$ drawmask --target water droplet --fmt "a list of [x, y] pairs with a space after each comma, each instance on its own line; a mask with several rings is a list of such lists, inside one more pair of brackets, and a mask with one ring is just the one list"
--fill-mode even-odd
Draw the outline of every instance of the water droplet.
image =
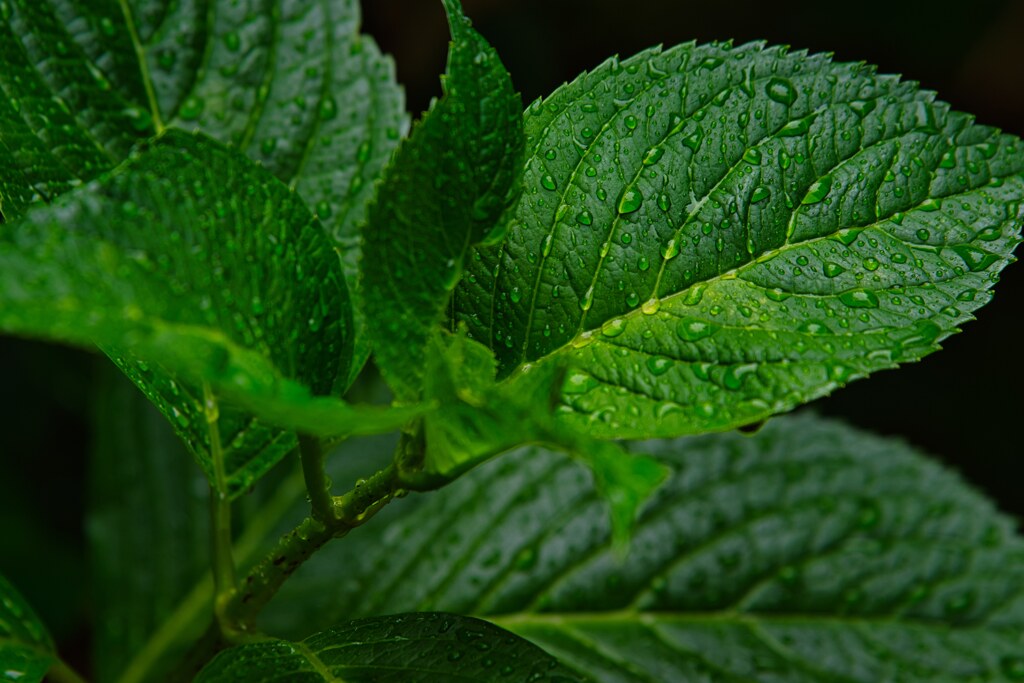
[[588, 226], [592, 225], [593, 221], [593, 216], [589, 210], [584, 210], [578, 214], [576, 218], [577, 222], [582, 225]]
[[660, 300], [656, 298], [651, 298], [645, 302], [641, 308], [642, 312], [646, 315], [653, 315], [659, 311], [660, 307]]
[[647, 166], [651, 166], [657, 163], [664, 155], [664, 148], [659, 146], [651, 149], [647, 152], [642, 162], [642, 165]]
[[517, 286], [515, 286], [510, 290], [509, 297], [512, 303], [519, 303], [522, 298], [522, 294], [521, 289]]
[[553, 243], [553, 234], [548, 234], [543, 238], [541, 246], [541, 252], [542, 256], [546, 258], [550, 255]]
[[823, 272], [826, 277], [833, 278], [845, 272], [845, 268], [837, 264], [829, 262], [825, 262], [823, 265]]
[[794, 87], [791, 82], [785, 79], [773, 77], [768, 82], [766, 86], [766, 94], [772, 100], [788, 106], [795, 102], [797, 95]]
[[762, 152], [756, 148], [749, 148], [744, 153], [742, 158], [746, 162], [753, 165], [760, 165], [762, 162]]
[[625, 124], [627, 128], [631, 131], [635, 130], [637, 128], [638, 122], [635, 116], [629, 114], [625, 119]]
[[659, 209], [665, 212], [669, 211], [671, 207], [671, 202], [669, 196], [663, 193], [658, 196], [657, 201], [657, 205]]
[[812, 118], [810, 117], [789, 122], [778, 131], [777, 136], [782, 137], [794, 137], [806, 135], [811, 128]]
[[749, 364], [732, 365], [727, 368], [723, 376], [723, 384], [727, 389], [734, 390], [740, 390], [748, 377], [756, 372], [758, 365], [755, 363], [747, 363]]
[[806, 195], [801, 201], [801, 205], [810, 205], [818, 203], [824, 200], [829, 193], [832, 187], [833, 179], [831, 175], [826, 175], [812, 184], [808, 190]]
[[618, 206], [618, 212], [621, 214], [627, 214], [635, 212], [641, 208], [644, 199], [642, 194], [638, 188], [627, 188], [624, 192]]
[[839, 300], [848, 307], [855, 308], [878, 308], [879, 304], [879, 299], [872, 291], [863, 289], [856, 289], [839, 294]]
[[580, 307], [583, 311], [589, 311], [593, 303], [594, 292], [594, 288], [592, 285], [584, 294], [579, 303]]
[[956, 245], [951, 248], [964, 262], [970, 271], [975, 272], [988, 269], [992, 265], [999, 260], [999, 256], [985, 250], [969, 245]]
[[647, 368], [652, 375], [657, 376], [661, 376], [667, 373], [672, 367], [674, 363], [671, 359], [661, 356], [652, 356], [647, 359], [646, 364]]
[[627, 323], [625, 319], [621, 318], [618, 318], [607, 321], [602, 325], [601, 332], [603, 336], [611, 338], [618, 337], [626, 331]]
[[178, 114], [181, 119], [187, 121], [197, 120], [202, 113], [205, 106], [205, 101], [201, 98], [194, 96], [190, 96], [185, 100], [180, 109]]
[[225, 34], [223, 38], [223, 43], [228, 50], [232, 52], [237, 52], [241, 46], [241, 41], [239, 36], [236, 32], [232, 31]]
[[751, 196], [751, 204], [755, 204], [765, 200], [769, 198], [771, 194], [769, 189], [762, 186], [758, 186], [753, 192]]
[[704, 134], [702, 129], [698, 127], [697, 130], [682, 140], [683, 145], [695, 152], [700, 146]]
[[330, 218], [332, 214], [332, 209], [330, 203], [326, 201], [321, 201], [316, 204], [315, 210], [318, 218], [325, 220]]
[[719, 330], [719, 326], [697, 318], [686, 317], [681, 319], [677, 325], [676, 330], [679, 337], [685, 341], [691, 342], [695, 342], [709, 337]]
[[[337, 103], [333, 97], [328, 94], [321, 102], [319, 112], [320, 118], [325, 121], [333, 120], [337, 116], [338, 110]], [[360, 162], [365, 164], [365, 161]]]
[[552, 191], [556, 190], [557, 185], [553, 177], [549, 174], [545, 174], [541, 179], [541, 184], [543, 188], [547, 190]]
[[876, 258], [872, 257], [867, 257], [863, 262], [864, 268], [867, 270], [872, 272], [876, 270], [880, 267], [880, 263]]
[[670, 260], [679, 254], [679, 248], [675, 238], [671, 238], [662, 249], [661, 252], [663, 259]]
[[628, 306], [635, 308], [639, 303], [640, 298], [637, 292], [630, 292], [626, 297], [626, 302]]
[[599, 382], [595, 378], [588, 374], [576, 371], [578, 372], [571, 372], [565, 379], [562, 390], [566, 394], [577, 395], [586, 393], [599, 386]]

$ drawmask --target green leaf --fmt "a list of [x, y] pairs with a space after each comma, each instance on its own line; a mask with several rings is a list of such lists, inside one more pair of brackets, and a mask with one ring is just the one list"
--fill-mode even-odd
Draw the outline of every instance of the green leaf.
[[[230, 493], [238, 495], [292, 447], [293, 436], [266, 425], [314, 433], [364, 433], [395, 428], [410, 417], [408, 413], [356, 409], [328, 396], [346, 380], [352, 352], [350, 307], [338, 259], [324, 231], [292, 192], [240, 155], [204, 138], [170, 131], [114, 173], [26, 216], [4, 235], [0, 245], [0, 330], [76, 343], [96, 342], [107, 348], [168, 418], [211, 476], [207, 428], [199, 383], [206, 382], [229, 404], [221, 413]], [[250, 413], [265, 419], [267, 425], [254, 424]]]
[[144, 90], [127, 32], [121, 29], [122, 13], [115, 2], [61, 4], [61, 15], [53, 3], [42, 3], [31, 0], [4, 0], [0, 5], [0, 210], [7, 222], [19, 216], [33, 203], [48, 202], [84, 181], [93, 179], [122, 160], [136, 141], [152, 134], [152, 120], [145, 107]]
[[42, 680], [49, 667], [56, 661], [53, 642], [38, 618], [25, 600], [7, 580], [0, 575], [0, 676], [3, 680], [18, 681], [22, 683], [37, 683]]
[[623, 62], [614, 59], [527, 108], [528, 158], [523, 193], [506, 239], [498, 248], [478, 250], [454, 298], [455, 319], [466, 324], [472, 337], [496, 350], [501, 377], [528, 363], [549, 359], [574, 366], [564, 390], [564, 420], [603, 438], [642, 438], [721, 430], [753, 422], [819, 397], [856, 378], [928, 355], [991, 297], [989, 290], [1019, 240], [1024, 194], [1024, 156], [1018, 139], [978, 125], [912, 84], [865, 67], [758, 45], [688, 44], [664, 51], [654, 48]]
[[[304, 196], [343, 253], [343, 269], [351, 291], [356, 283], [359, 223], [363, 221], [374, 183], [408, 125], [403, 100], [390, 59], [382, 55], [373, 40], [358, 34], [359, 8], [356, 0], [325, 0], [259, 5], [219, 2], [168, 3], [161, 0], [49, 4], [23, 0], [3, 1], [0, 10], [0, 222], [20, 216], [32, 203], [48, 201], [122, 162], [132, 144], [172, 125], [201, 131], [246, 153]], [[346, 387], [369, 353], [366, 339], [357, 339], [356, 357]], [[361, 331], [361, 311], [355, 325]]]
[[498, 384], [494, 383], [495, 359], [491, 351], [461, 333], [453, 335], [436, 334], [428, 356], [423, 399], [440, 407], [423, 417], [422, 442], [414, 447], [418, 458], [400, 461], [400, 477], [405, 487], [415, 491], [440, 487], [496, 455], [525, 443], [545, 443], [559, 447], [585, 464], [593, 471], [597, 487], [609, 505], [616, 541], [622, 550], [627, 546], [630, 530], [640, 506], [663, 481], [666, 474], [665, 468], [652, 459], [627, 453], [615, 444], [596, 440], [557, 423], [552, 412], [564, 374], [557, 366], [550, 364], [524, 370]]
[[[160, 117], [170, 125], [198, 129], [258, 161], [302, 196], [334, 239], [343, 256], [343, 268], [350, 291], [357, 292], [358, 233], [376, 180], [408, 126], [402, 91], [397, 84], [391, 59], [382, 55], [372, 39], [359, 34], [359, 5], [357, 0], [327, 0], [258, 4], [218, 2], [169, 4], [164, 1], [138, 0], [132, 3], [147, 73], [152, 80]], [[357, 306], [356, 359], [347, 386], [369, 354], [360, 311]]]
[[[167, 421], [120, 372], [108, 364], [98, 374], [94, 398], [95, 411], [94, 432], [96, 436], [90, 464], [88, 531], [94, 601], [93, 661], [96, 680], [114, 681], [179, 606], [195, 599], [189, 595], [196, 583], [209, 579], [209, 491], [204, 474], [192, 464], [184, 446]], [[174, 664], [187, 648], [187, 634], [197, 640], [204, 626], [201, 622], [183, 630], [186, 637], [160, 659], [165, 669]], [[204, 595], [203, 613], [207, 614], [209, 596]]]
[[462, 274], [464, 260], [473, 245], [500, 237], [504, 224], [500, 217], [519, 194], [523, 151], [521, 104], [505, 69], [493, 48], [472, 29], [457, 0], [444, 0], [452, 35], [447, 74], [442, 80], [445, 95], [436, 102], [399, 149], [381, 181], [364, 230], [364, 257], [361, 267], [370, 332], [380, 369], [400, 399], [407, 400], [420, 396], [427, 345], [443, 315], [448, 298]]
[[540, 649], [486, 622], [466, 617], [435, 613], [399, 615], [354, 621], [311, 636], [300, 642], [269, 641], [233, 648], [218, 655], [195, 679], [200, 683], [215, 683], [219, 681], [278, 681], [285, 677], [310, 681], [345, 681], [349, 683], [431, 683], [435, 681], [473, 681], [522, 680], [557, 683], [569, 683], [583, 680], [565, 669]]
[[[902, 443], [865, 434], [835, 422], [799, 416], [775, 419], [752, 437], [734, 433], [636, 445], [672, 468], [673, 476], [644, 508], [625, 561], [613, 552], [607, 517], [586, 470], [562, 456], [526, 448], [472, 471], [435, 497], [399, 501], [404, 508], [385, 529], [353, 533], [342, 550], [329, 547], [304, 567], [270, 607], [265, 626], [286, 634], [342, 619], [414, 609], [451, 611], [485, 617], [528, 638], [596, 681], [910, 681], [1018, 680], [1024, 661], [1024, 544], [1010, 521], [955, 476]], [[341, 561], [346, 568], [344, 582], [336, 577]]]

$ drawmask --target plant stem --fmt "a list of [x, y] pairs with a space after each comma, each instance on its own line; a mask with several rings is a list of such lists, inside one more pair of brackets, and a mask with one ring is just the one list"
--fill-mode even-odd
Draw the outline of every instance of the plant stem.
[[247, 574], [239, 590], [225, 607], [225, 614], [241, 633], [255, 633], [255, 618], [290, 575], [329, 540], [343, 536], [364, 523], [400, 492], [396, 469], [393, 464], [360, 482], [349, 492], [332, 500], [334, 516], [326, 522], [310, 517], [280, 539], [276, 547]]
[[208, 385], [204, 383], [204, 405], [210, 441], [210, 453], [213, 464], [215, 482], [211, 490], [211, 507], [213, 574], [215, 590], [215, 612], [227, 637], [230, 627], [223, 617], [223, 607], [237, 591], [237, 580], [232, 549], [231, 504], [227, 489], [227, 479], [219, 430], [219, 406]]
[[59, 658], [50, 668], [47, 672], [47, 679], [59, 683], [86, 683], [86, 679], [65, 662]]
[[305, 435], [299, 435], [299, 443], [303, 473], [308, 494], [310, 498], [313, 518], [325, 524], [329, 524], [335, 517], [334, 503], [330, 490], [330, 483], [327, 478], [324, 467], [324, 453], [321, 442], [318, 438]]

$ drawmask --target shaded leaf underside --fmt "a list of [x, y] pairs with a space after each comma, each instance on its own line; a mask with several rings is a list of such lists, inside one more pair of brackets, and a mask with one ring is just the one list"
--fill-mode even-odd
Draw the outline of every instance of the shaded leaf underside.
[[[774, 420], [753, 437], [729, 434], [642, 445], [641, 451], [662, 459], [675, 473], [642, 511], [625, 563], [618, 560], [612, 548], [608, 518], [586, 471], [564, 457], [536, 450], [519, 451], [468, 474], [433, 499], [402, 501], [407, 510], [375, 535], [354, 532], [343, 551], [329, 547], [300, 572], [269, 610], [267, 626], [298, 634], [322, 621], [415, 609], [477, 614], [527, 637], [597, 681], [649, 682], [675, 680], [750, 681], [1011, 681], [1024, 668], [1024, 645], [1019, 638], [1024, 618], [1024, 548], [1011, 523], [955, 477], [903, 445], [807, 416]], [[346, 581], [337, 583], [335, 551], [345, 554]]]
[[622, 438], [675, 435], [730, 428], [787, 410], [874, 371], [923, 357], [991, 298], [988, 291], [1019, 240], [1024, 161], [1018, 139], [973, 123], [925, 91], [859, 64], [833, 64], [827, 58], [758, 45], [687, 45], [609, 62], [527, 109], [528, 160], [523, 195], [503, 246], [478, 250], [455, 296], [455, 318], [467, 324], [473, 337], [495, 349], [503, 376], [537, 360], [570, 363], [577, 369], [565, 384], [563, 418], [599, 436]]

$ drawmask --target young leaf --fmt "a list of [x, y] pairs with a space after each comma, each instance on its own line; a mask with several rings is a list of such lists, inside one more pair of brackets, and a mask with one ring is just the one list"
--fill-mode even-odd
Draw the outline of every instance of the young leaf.
[[56, 658], [51, 638], [29, 605], [8, 581], [0, 575], [0, 676], [4, 680], [19, 681], [23, 683], [39, 683]]
[[548, 364], [520, 372], [498, 384], [494, 383], [495, 359], [490, 350], [462, 334], [436, 334], [428, 354], [423, 399], [442, 407], [425, 415], [422, 421], [423, 450], [418, 460], [400, 463], [400, 477], [407, 488], [417, 490], [439, 487], [498, 454], [525, 443], [546, 443], [559, 447], [588, 466], [593, 471], [597, 487], [608, 502], [616, 540], [623, 550], [628, 542], [629, 532], [640, 506], [664, 480], [667, 471], [651, 458], [627, 454], [616, 444], [592, 439], [558, 423], [551, 412], [564, 374], [556, 365]]
[[307, 638], [301, 642], [269, 641], [233, 648], [218, 655], [195, 679], [200, 683], [243, 680], [255, 683], [281, 680], [286, 677], [311, 681], [345, 681], [349, 683], [428, 683], [436, 681], [456, 681], [523, 680], [554, 683], [570, 683], [583, 680], [538, 648], [486, 622], [466, 617], [436, 613], [398, 615], [353, 621]]
[[502, 377], [526, 363], [549, 358], [575, 367], [564, 388], [565, 420], [606, 438], [670, 436], [736, 427], [797, 406], [871, 372], [918, 359], [931, 352], [990, 298], [989, 290], [1019, 240], [1024, 192], [1024, 155], [1019, 140], [979, 125], [914, 86], [860, 64], [835, 64], [824, 56], [754, 45], [686, 45], [667, 50], [652, 49], [623, 62], [614, 59], [527, 108], [528, 151], [523, 193], [506, 240], [499, 248], [479, 250], [454, 298], [455, 319], [466, 324], [472, 336], [496, 351]]
[[[406, 507], [382, 534], [353, 533], [344, 549], [327, 548], [296, 576], [267, 614], [267, 627], [286, 632], [340, 619], [412, 609], [449, 611], [483, 616], [530, 639], [595, 681], [858, 681], [1014, 680], [1024, 663], [1020, 634], [1024, 621], [1024, 544], [1011, 522], [957, 478], [907, 446], [809, 416], [774, 419], [755, 435], [726, 434], [639, 445], [675, 472], [644, 509], [625, 561], [613, 553], [607, 518], [585, 469], [555, 454], [528, 448], [468, 473], [435, 498], [401, 501]], [[339, 561], [345, 561], [346, 581], [337, 581]]]
[[[276, 426], [319, 433], [393, 429], [409, 416], [359, 410], [327, 396], [345, 379], [351, 358], [350, 309], [338, 259], [323, 230], [293, 193], [245, 158], [205, 138], [170, 131], [114, 173], [26, 216], [0, 239], [0, 330], [77, 343], [96, 342], [108, 349], [171, 421], [211, 474], [200, 382], [208, 382], [221, 397]], [[268, 448], [252, 450], [247, 440], [250, 430], [262, 434], [249, 415], [237, 411], [223, 414], [233, 449], [227, 453], [230, 492], [237, 495], [288, 451], [290, 435], [277, 431]]]
[[361, 267], [370, 331], [380, 368], [399, 398], [406, 401], [421, 394], [426, 346], [442, 318], [449, 295], [461, 276], [464, 260], [472, 246], [500, 236], [503, 212], [518, 197], [524, 144], [520, 100], [505, 69], [493, 48], [472, 29], [457, 0], [445, 0], [452, 36], [443, 98], [436, 102], [399, 149], [380, 184], [364, 230], [364, 256]]

